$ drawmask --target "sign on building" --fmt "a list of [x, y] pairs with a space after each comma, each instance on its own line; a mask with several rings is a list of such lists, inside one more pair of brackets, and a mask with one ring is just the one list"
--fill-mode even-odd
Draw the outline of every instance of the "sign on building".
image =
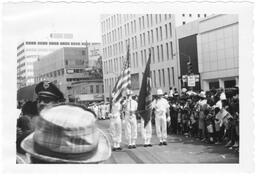
[[187, 78], [188, 82], [188, 86], [191, 87], [195, 87], [195, 81], [196, 83], [195, 75], [188, 75]]

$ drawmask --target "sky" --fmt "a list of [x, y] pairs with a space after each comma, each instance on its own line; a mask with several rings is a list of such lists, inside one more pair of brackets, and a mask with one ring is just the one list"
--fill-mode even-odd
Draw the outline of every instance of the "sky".
[[3, 5], [3, 10], [2, 14], [3, 20], [3, 31], [7, 34], [18, 39], [25, 39], [29, 37], [42, 37], [49, 32], [66, 32], [73, 33], [75, 37], [79, 39], [83, 39], [91, 41], [100, 41], [100, 14], [92, 13], [87, 11], [83, 8], [84, 4], [65, 4], [47, 3], [49, 4], [41, 3], [19, 3], [7, 4], [7, 3]]
[[84, 9], [85, 4], [72, 4], [64, 3], [60, 4], [52, 3], [4, 3], [2, 7], [2, 42], [3, 46], [2, 55], [4, 60], [12, 59], [16, 61], [16, 49], [19, 43], [24, 40], [31, 40], [29, 39], [38, 40], [47, 39], [50, 33], [72, 33], [75, 40], [81, 41], [96, 42], [101, 42], [100, 29], [100, 14], [86, 10]]

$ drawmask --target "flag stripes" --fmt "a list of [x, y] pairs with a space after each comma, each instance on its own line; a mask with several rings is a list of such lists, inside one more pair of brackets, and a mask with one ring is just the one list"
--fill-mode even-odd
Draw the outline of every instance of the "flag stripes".
[[131, 87], [131, 78], [130, 73], [129, 54], [129, 47], [128, 45], [127, 57], [126, 61], [125, 61], [123, 70], [122, 71], [120, 76], [119, 76], [114, 88], [113, 89], [112, 94], [113, 92], [113, 99], [112, 101], [113, 103], [118, 101], [122, 98], [123, 94], [123, 92], [127, 89]]

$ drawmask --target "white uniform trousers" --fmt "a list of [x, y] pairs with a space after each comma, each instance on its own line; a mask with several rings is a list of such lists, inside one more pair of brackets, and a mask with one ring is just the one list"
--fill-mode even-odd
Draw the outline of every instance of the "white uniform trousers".
[[144, 138], [144, 142], [145, 144], [149, 144], [151, 143], [152, 133], [152, 125], [151, 120], [149, 121], [146, 127], [144, 127], [144, 121], [141, 117], [141, 133], [143, 140]]
[[160, 142], [166, 141], [167, 137], [167, 123], [166, 116], [157, 116], [155, 117], [156, 131], [157, 136], [160, 140]]
[[134, 145], [136, 144], [137, 134], [137, 120], [135, 115], [133, 115], [129, 117], [126, 116], [125, 119], [125, 129], [126, 137], [128, 141], [129, 146], [130, 145]]
[[113, 142], [114, 143], [114, 147], [120, 147], [120, 145], [122, 138], [122, 123], [120, 118], [120, 114], [119, 116], [115, 116], [110, 119], [110, 130]]

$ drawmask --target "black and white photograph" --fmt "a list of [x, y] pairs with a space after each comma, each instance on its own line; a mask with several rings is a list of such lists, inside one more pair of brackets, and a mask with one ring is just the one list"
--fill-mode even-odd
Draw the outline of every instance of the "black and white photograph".
[[[154, 164], [147, 167], [157, 166], [182, 171], [187, 167], [194, 169], [195, 164], [201, 172], [200, 164], [209, 167], [214, 166], [218, 172], [228, 172], [245, 171], [249, 173], [253, 171], [253, 151], [255, 139], [253, 125], [253, 83], [255, 79], [253, 73], [253, 2], [227, 3], [214, 3], [154, 2], [114, 2], [110, 3], [74, 2], [32, 2], [2, 2], [2, 62], [2, 89], [1, 100], [3, 121], [2, 138], [11, 141], [1, 147], [5, 150], [2, 160], [6, 160], [5, 167], [21, 169], [48, 164], [81, 164], [87, 164], [81, 168], [97, 164], [101, 167], [116, 166], [122, 168], [123, 164], [138, 168], [143, 164]], [[206, 172], [211, 172], [209, 168]]]

